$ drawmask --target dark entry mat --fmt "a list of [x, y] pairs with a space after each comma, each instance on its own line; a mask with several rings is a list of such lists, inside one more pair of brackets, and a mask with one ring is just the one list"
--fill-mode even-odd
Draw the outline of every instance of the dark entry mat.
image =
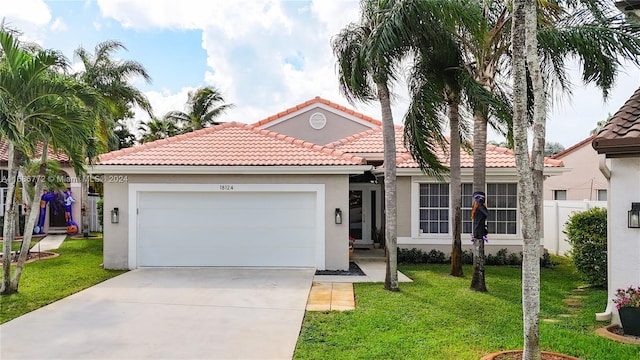
[[350, 262], [349, 265], [349, 270], [317, 270], [314, 275], [330, 275], [351, 276], [366, 276], [366, 275], [359, 267], [355, 262]]

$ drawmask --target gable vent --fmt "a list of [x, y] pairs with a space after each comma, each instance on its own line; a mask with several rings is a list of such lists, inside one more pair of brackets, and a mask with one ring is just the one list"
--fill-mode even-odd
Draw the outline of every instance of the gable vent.
[[317, 112], [313, 114], [312, 114], [309, 120], [309, 122], [310, 126], [314, 129], [319, 130], [325, 127], [327, 120], [325, 115], [321, 113]]

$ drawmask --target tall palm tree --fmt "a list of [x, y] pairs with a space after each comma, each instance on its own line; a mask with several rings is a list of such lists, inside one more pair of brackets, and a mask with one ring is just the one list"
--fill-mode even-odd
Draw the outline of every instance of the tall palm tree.
[[145, 143], [154, 141], [174, 136], [180, 134], [180, 130], [175, 124], [175, 123], [166, 119], [161, 119], [153, 118], [145, 122], [144, 121], [139, 125], [138, 130], [140, 133], [139, 143]]
[[[107, 106], [102, 106], [94, 109], [92, 119], [95, 125], [95, 136], [98, 141], [99, 153], [117, 149], [119, 142], [115, 130], [119, 120], [130, 117], [132, 113], [131, 108], [135, 105], [147, 112], [149, 116], [153, 116], [152, 108], [144, 93], [131, 84], [133, 78], [139, 77], [150, 83], [151, 79], [144, 66], [138, 62], [130, 60], [113, 60], [113, 54], [117, 51], [127, 49], [121, 42], [111, 40], [97, 44], [93, 54], [80, 46], [74, 53], [83, 62], [84, 70], [75, 74], [76, 78], [81, 82], [91, 87], [104, 98]], [[88, 202], [89, 181], [86, 177], [83, 182], [82, 193], [82, 200], [83, 208]], [[82, 229], [85, 236], [89, 235], [89, 217], [88, 211], [83, 211], [82, 220]]]
[[358, 22], [350, 23], [332, 38], [332, 47], [337, 60], [337, 67], [339, 78], [340, 90], [350, 103], [357, 101], [369, 102], [376, 99], [380, 102], [383, 127], [384, 161], [385, 221], [385, 244], [387, 251], [385, 289], [392, 291], [398, 291], [397, 258], [397, 209], [396, 186], [396, 161], [395, 130], [392, 117], [390, 83], [396, 79], [397, 64], [399, 59], [392, 54], [377, 51], [378, 44], [372, 41], [371, 34], [380, 23], [382, 17], [382, 13], [392, 5], [393, 1], [376, 0], [363, 0], [360, 4], [360, 18]]
[[460, 153], [461, 137], [466, 137], [466, 123], [460, 123], [460, 104], [473, 108], [478, 104], [483, 104], [494, 113], [503, 117], [509, 113], [505, 98], [499, 99], [468, 76], [464, 68], [463, 56], [454, 36], [459, 29], [466, 29], [471, 32], [478, 32], [483, 19], [481, 10], [475, 2], [469, 3], [465, 1], [447, 1], [407, 0], [395, 3], [391, 9], [385, 12], [383, 21], [372, 36], [380, 38], [381, 50], [390, 53], [404, 52], [414, 63], [408, 78], [410, 88], [411, 104], [405, 118], [405, 138], [409, 149], [425, 174], [438, 177], [448, 169], [440, 164], [435, 152], [439, 146], [443, 150], [448, 151], [446, 142], [442, 134], [442, 115], [447, 111], [450, 128], [451, 200], [453, 207], [452, 275], [462, 276], [461, 251], [461, 206]]
[[235, 105], [227, 104], [224, 99], [220, 91], [216, 88], [212, 86], [208, 86], [199, 88], [193, 92], [189, 92], [186, 107], [186, 112], [176, 110], [166, 113], [164, 118], [172, 121], [181, 127], [182, 132], [189, 132], [210, 126], [220, 124], [215, 120]]
[[[60, 72], [68, 67], [63, 56], [58, 52], [47, 50], [28, 50], [10, 33], [0, 29], [0, 44], [2, 56], [0, 60], [0, 135], [9, 142], [9, 152], [8, 187], [4, 215], [4, 240], [3, 253], [10, 254], [11, 244], [15, 236], [14, 227], [16, 208], [15, 194], [19, 168], [25, 164], [25, 159], [36, 155], [37, 146], [42, 145], [42, 164], [40, 170], [41, 175], [46, 173], [46, 158], [49, 146], [62, 150], [69, 156], [78, 173], [83, 169], [85, 148], [93, 128], [85, 121], [87, 105], [97, 106], [98, 102], [96, 94]], [[24, 237], [16, 271], [11, 279], [10, 255], [3, 257], [3, 273], [0, 294], [9, 294], [17, 291], [21, 273], [28, 251], [37, 211], [39, 198], [35, 195], [28, 213]], [[35, 194], [42, 191], [43, 183], [39, 176]]]

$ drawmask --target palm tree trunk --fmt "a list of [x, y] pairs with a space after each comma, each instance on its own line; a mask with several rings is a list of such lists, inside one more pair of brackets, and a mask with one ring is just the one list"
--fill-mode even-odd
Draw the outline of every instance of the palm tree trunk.
[[39, 215], [39, 211], [35, 211], [35, 208], [39, 210], [40, 194], [42, 194], [44, 188], [46, 172], [47, 168], [48, 142], [44, 140], [43, 145], [43, 150], [42, 159], [38, 173], [34, 193], [27, 215], [27, 219], [25, 222], [23, 240], [13, 276], [11, 280], [11, 286], [12, 292], [17, 292], [21, 276], [22, 270], [27, 259], [30, 247], [34, 226]]
[[[523, 24], [525, 35], [524, 39], [526, 64], [532, 81], [534, 110], [533, 142], [531, 158], [528, 169], [522, 163], [522, 175], [528, 180], [523, 182], [523, 198], [521, 214], [525, 217], [523, 224], [523, 250], [522, 293], [524, 328], [524, 347], [523, 360], [537, 360], [541, 358], [539, 338], [540, 286], [540, 272], [539, 251], [543, 206], [542, 208], [544, 152], [546, 119], [546, 99], [537, 50], [537, 19], [536, 2], [530, 1], [525, 1], [521, 6], [524, 14], [520, 20]], [[523, 115], [524, 121], [518, 122], [523, 128], [519, 137], [524, 137], [526, 142], [526, 119]], [[522, 74], [520, 78], [514, 77], [514, 81], [526, 80], [526, 74]], [[525, 96], [518, 99], [526, 104], [526, 91]], [[528, 174], [524, 170], [529, 170]]]
[[396, 158], [395, 131], [392, 114], [389, 91], [385, 81], [377, 82], [378, 96], [381, 106], [381, 111], [383, 127], [384, 157], [384, 177], [385, 199], [385, 221], [386, 255], [387, 253], [385, 284], [385, 290], [398, 291], [399, 289], [397, 269], [397, 206], [396, 183]]
[[3, 266], [2, 283], [0, 287], [0, 294], [4, 295], [14, 293], [11, 287], [11, 245], [15, 237], [15, 215], [16, 211], [15, 198], [15, 194], [18, 177], [18, 173], [19, 167], [22, 162], [23, 154], [15, 148], [13, 144], [9, 141], [8, 150], [8, 168], [7, 189], [4, 214], [3, 237]]
[[462, 244], [461, 239], [462, 227], [461, 204], [461, 179], [460, 156], [460, 140], [459, 117], [459, 98], [454, 94], [447, 92], [448, 105], [449, 109], [450, 137], [450, 172], [451, 202], [453, 210], [453, 236], [451, 256], [451, 270], [450, 275], [460, 277], [464, 276], [462, 265]]
[[[487, 128], [487, 122], [485, 117], [481, 110], [477, 109], [474, 112], [474, 139], [473, 160], [474, 164], [473, 173], [473, 190], [484, 192], [486, 187], [486, 150]], [[485, 262], [484, 239], [474, 239], [473, 275], [470, 288], [473, 290], [483, 292], [487, 291], [485, 279]]]

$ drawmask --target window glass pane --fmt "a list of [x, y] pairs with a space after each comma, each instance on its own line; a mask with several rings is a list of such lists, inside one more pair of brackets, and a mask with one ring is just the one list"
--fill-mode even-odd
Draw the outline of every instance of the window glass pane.
[[428, 219], [428, 210], [425, 210], [421, 209], [420, 212], [420, 220], [423, 221]]
[[429, 227], [430, 231], [428, 232], [433, 233], [438, 233], [438, 223], [436, 222], [431, 222], [430, 224], [429, 222]]
[[492, 234], [496, 233], [495, 230], [495, 223], [493, 222], [490, 222], [488, 223], [487, 224], [488, 233], [490, 234]]
[[447, 221], [449, 217], [449, 211], [447, 210], [440, 210], [440, 215], [439, 219], [443, 221]]
[[449, 207], [449, 200], [447, 196], [441, 196], [439, 206], [442, 207]]
[[510, 234], [516, 234], [516, 223], [514, 222], [510, 222], [508, 223], [507, 224], [507, 233]]
[[499, 222], [495, 225], [497, 225], [497, 228], [496, 233], [501, 234], [505, 234], [506, 232], [506, 223], [502, 222]]
[[429, 187], [428, 189], [428, 184], [420, 184], [420, 195], [428, 195]]
[[600, 201], [607, 201], [607, 190], [605, 190], [599, 189], [601, 190], [597, 190], [597, 200]]
[[448, 222], [441, 222], [440, 225], [440, 233], [448, 233]]
[[420, 196], [420, 207], [427, 207], [428, 205], [428, 197], [424, 196]]
[[507, 221], [511, 222], [515, 222], [516, 220], [516, 210], [508, 210], [507, 213]]

